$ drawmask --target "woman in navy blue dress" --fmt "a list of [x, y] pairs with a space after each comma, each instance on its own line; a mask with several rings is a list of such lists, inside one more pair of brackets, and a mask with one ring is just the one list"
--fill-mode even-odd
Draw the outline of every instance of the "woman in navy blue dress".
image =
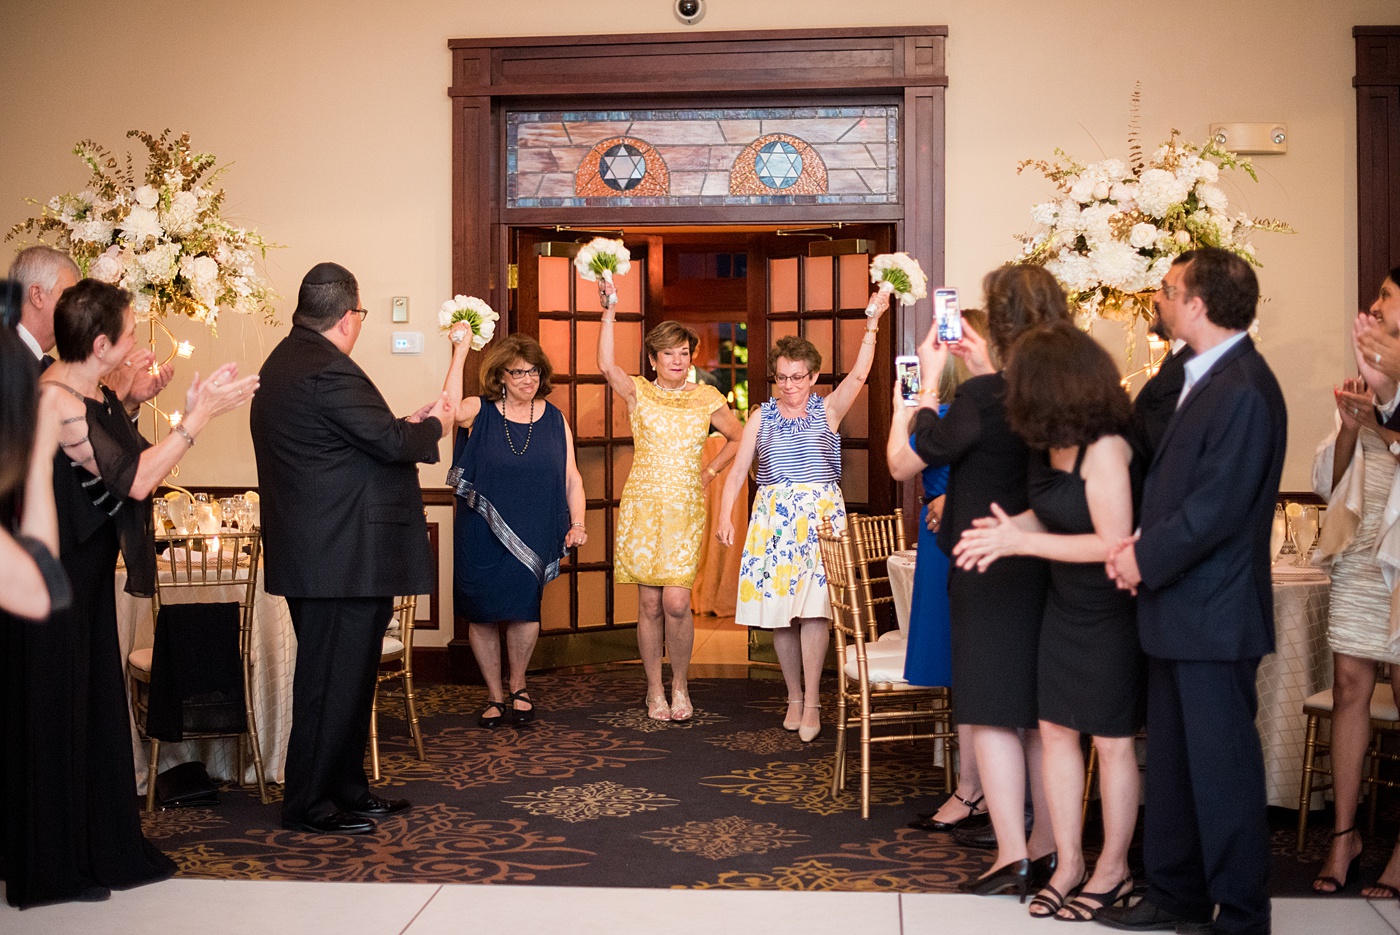
[[[950, 601], [948, 591], [949, 560], [936, 541], [946, 496], [949, 466], [927, 466], [920, 472], [924, 506], [920, 516], [915, 575], [907, 638], [905, 679], [914, 686], [952, 686]], [[958, 780], [956, 790], [933, 813], [921, 813], [909, 827], [932, 832], [948, 833], [972, 819], [987, 820], [969, 725], [958, 725]], [[950, 355], [938, 382], [939, 399], [953, 399], [958, 385], [971, 374], [966, 364]], [[971, 329], [981, 336], [986, 332], [986, 314], [979, 309], [966, 309], [962, 312], [965, 333]], [[911, 459], [890, 464], [893, 478], [902, 481], [911, 479], [915, 464]], [[948, 404], [939, 406], [940, 418], [947, 415]], [[909, 446], [912, 452], [914, 441], [910, 435]]]
[[[586, 543], [584, 486], [576, 466], [572, 434], [560, 410], [543, 399], [551, 392], [552, 366], [538, 343], [528, 336], [516, 334], [503, 338], [487, 353], [481, 368], [482, 395], [462, 398], [462, 374], [471, 336], [457, 344], [444, 389], [456, 404], [457, 435], [448, 483], [457, 495], [454, 552], [454, 594], [456, 611], [470, 621], [469, 638], [488, 690], [488, 701], [477, 723], [493, 729], [508, 717], [517, 726], [533, 721], [535, 710], [526, 690], [526, 669], [538, 638], [542, 591], [558, 575], [560, 560], [568, 549]], [[503, 631], [509, 668], [509, 703], [502, 681], [501, 637]]]

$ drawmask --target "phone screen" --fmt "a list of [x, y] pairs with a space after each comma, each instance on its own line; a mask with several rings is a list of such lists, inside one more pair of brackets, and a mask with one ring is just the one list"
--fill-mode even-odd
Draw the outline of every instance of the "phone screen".
[[920, 369], [917, 357], [909, 356], [901, 356], [896, 359], [896, 375], [899, 382], [901, 396], [906, 406], [917, 406], [920, 392]]
[[934, 309], [938, 340], [943, 343], [959, 342], [962, 338], [962, 323], [957, 290], [952, 288], [936, 289], [934, 296]]

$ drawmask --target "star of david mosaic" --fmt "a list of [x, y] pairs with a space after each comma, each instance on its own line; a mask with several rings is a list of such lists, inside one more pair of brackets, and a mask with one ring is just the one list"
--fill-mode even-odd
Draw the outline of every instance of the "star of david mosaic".
[[609, 188], [619, 191], [627, 191], [637, 186], [645, 176], [647, 171], [647, 162], [641, 151], [627, 143], [620, 143], [608, 148], [599, 160], [598, 169], [600, 178]]
[[802, 157], [793, 145], [783, 140], [774, 140], [762, 145], [755, 159], [755, 170], [758, 178], [764, 185], [774, 189], [784, 189], [794, 184], [801, 175], [803, 164]]

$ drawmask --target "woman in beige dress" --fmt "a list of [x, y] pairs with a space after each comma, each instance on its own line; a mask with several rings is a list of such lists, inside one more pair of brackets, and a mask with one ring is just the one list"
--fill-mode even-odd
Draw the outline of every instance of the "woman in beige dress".
[[[1394, 446], [1400, 435], [1377, 425], [1369, 387], [1385, 380], [1358, 354], [1359, 378], [1348, 380], [1336, 391], [1337, 428], [1319, 448], [1313, 467], [1313, 489], [1329, 502], [1326, 521], [1313, 561], [1329, 568], [1331, 579], [1328, 639], [1334, 661], [1334, 708], [1331, 740], [1334, 798], [1334, 829], [1329, 853], [1312, 887], [1321, 895], [1342, 892], [1355, 874], [1364, 845], [1356, 821], [1364, 756], [1370, 733], [1370, 705], [1379, 666], [1400, 664], [1400, 634], [1394, 621], [1400, 622], [1400, 524], [1393, 521], [1400, 504], [1400, 480]], [[1392, 270], [1368, 313], [1392, 337], [1400, 334], [1400, 270]], [[1400, 847], [1399, 843], [1378, 881], [1361, 892], [1367, 898], [1392, 899], [1400, 895]], [[1391, 668], [1391, 687], [1400, 704], [1400, 679]]]

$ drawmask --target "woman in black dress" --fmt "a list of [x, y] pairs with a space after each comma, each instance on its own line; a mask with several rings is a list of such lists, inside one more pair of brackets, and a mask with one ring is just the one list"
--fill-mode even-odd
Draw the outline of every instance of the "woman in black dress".
[[[1034, 450], [1030, 472], [1030, 509], [1015, 516], [993, 503], [991, 516], [974, 521], [954, 551], [959, 567], [984, 571], [1014, 555], [1049, 559], [1052, 577], [1039, 642], [1038, 697], [1044, 780], [1058, 856], [1056, 873], [1031, 904], [1031, 915], [1089, 922], [1097, 910], [1127, 898], [1134, 888], [1126, 860], [1141, 795], [1133, 738], [1144, 722], [1144, 659], [1137, 636], [1134, 598], [1108, 578], [1103, 567], [1112, 546], [1130, 536], [1134, 517], [1133, 455], [1127, 436], [1132, 414], [1113, 359], [1093, 338], [1069, 324], [1055, 324], [1028, 331], [1016, 344], [1007, 372], [1006, 410], [1009, 424]], [[1087, 876], [1081, 845], [1084, 768], [1080, 734], [1090, 734], [1099, 756], [1105, 842], [1092, 877]]]
[[[972, 726], [973, 745], [997, 842], [997, 854], [989, 873], [964, 885], [964, 891], [984, 895], [1017, 891], [1023, 899], [1054, 867], [1053, 840], [1040, 778], [1036, 677], [1037, 649], [1048, 576], [1045, 561], [1021, 556], [1001, 562], [984, 574], [952, 567], [949, 573], [953, 697], [959, 723]], [[951, 466], [938, 544], [950, 556], [959, 536], [996, 503], [1014, 514], [1026, 510], [1029, 448], [1007, 425], [1004, 408], [1005, 379], [992, 368], [991, 356], [1003, 362], [1016, 338], [1031, 326], [1070, 318], [1064, 293], [1051, 274], [1039, 267], [1006, 265], [986, 275], [983, 284], [990, 336], [990, 356], [982, 342], [967, 337], [961, 346], [939, 343], [934, 327], [919, 347], [921, 373], [940, 374], [950, 350], [963, 357], [975, 375], [960, 385], [945, 417], [939, 418], [937, 383], [926, 384], [912, 423], [915, 447], [906, 455], [921, 466]], [[1024, 826], [1025, 778], [1028, 764], [1036, 820], [1028, 842]], [[904, 439], [911, 434], [907, 410], [896, 404], [890, 433]]]
[[86, 279], [65, 291], [55, 307], [55, 332], [60, 360], [45, 372], [42, 384], [57, 390], [62, 428], [53, 474], [62, 563], [72, 584], [72, 606], [39, 625], [12, 632], [6, 656], [4, 730], [8, 756], [4, 800], [7, 901], [21, 907], [59, 901], [105, 899], [111, 891], [168, 878], [175, 865], [146, 841], [140, 829], [131, 738], [116, 621], [114, 577], [118, 551], [127, 563], [127, 592], [146, 597], [153, 592], [156, 572], [150, 495], [212, 418], [250, 400], [258, 377], [236, 379], [236, 366], [228, 363], [203, 382], [196, 376], [187, 394], [185, 420], [165, 439], [152, 447], [139, 435], [117, 396], [100, 382], [105, 374], [124, 365], [135, 349], [135, 323], [126, 292], [105, 283]]
[[[572, 434], [560, 410], [544, 399], [552, 390], [552, 366], [537, 340], [515, 333], [498, 341], [482, 361], [480, 379], [483, 395], [462, 398], [462, 376], [469, 340], [458, 342], [444, 389], [456, 406], [457, 437], [448, 482], [459, 498], [455, 531], [454, 568], [455, 609], [470, 621], [469, 639], [488, 691], [488, 702], [477, 723], [494, 729], [508, 716], [516, 726], [532, 722], [536, 710], [526, 690], [526, 670], [539, 634], [543, 588], [558, 575], [561, 555], [586, 542], [584, 489], [576, 464]], [[502, 628], [509, 667], [509, 702], [502, 681]]]

